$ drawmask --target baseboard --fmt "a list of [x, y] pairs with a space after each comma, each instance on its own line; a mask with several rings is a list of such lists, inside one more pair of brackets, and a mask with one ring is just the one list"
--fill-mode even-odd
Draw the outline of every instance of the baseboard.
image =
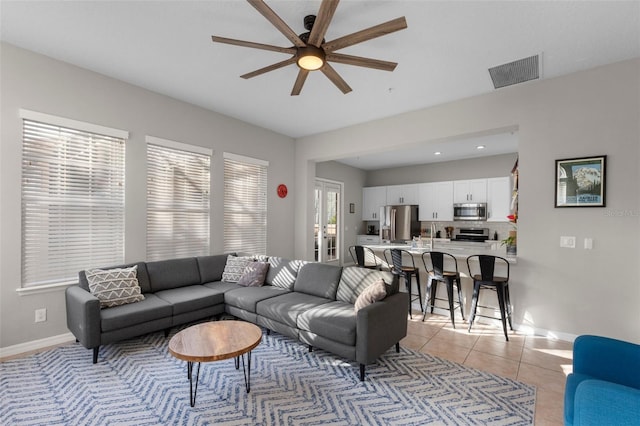
[[0, 358], [4, 358], [38, 350], [57, 345], [73, 342], [76, 340], [72, 332], [27, 342], [11, 346], [0, 348]]

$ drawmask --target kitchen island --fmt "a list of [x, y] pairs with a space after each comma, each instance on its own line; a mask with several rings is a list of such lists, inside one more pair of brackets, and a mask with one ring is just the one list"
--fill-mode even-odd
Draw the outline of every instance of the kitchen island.
[[[431, 239], [424, 239], [413, 248], [411, 242], [403, 244], [395, 243], [386, 243], [364, 246], [373, 250], [379, 264], [383, 264], [383, 269], [391, 270], [391, 266], [385, 261], [384, 251], [391, 249], [400, 249], [408, 251], [412, 256], [416, 266], [420, 271], [421, 291], [424, 299], [428, 282], [428, 278], [422, 258], [423, 253], [433, 251], [449, 253], [456, 258], [461, 278], [465, 319], [467, 319], [470, 311], [473, 289], [473, 280], [470, 278], [466, 258], [473, 255], [491, 255], [505, 258], [509, 263], [510, 268], [517, 264], [517, 258], [513, 256], [507, 256], [505, 247], [501, 245], [500, 241], [491, 240], [484, 242], [474, 242], [454, 241], [447, 239], [433, 239], [433, 248], [431, 244]], [[482, 292], [478, 304], [498, 307], [496, 296], [490, 292]], [[446, 299], [446, 286], [440, 284], [436, 297]], [[434, 313], [449, 316], [448, 311], [436, 307]], [[479, 307], [477, 312], [492, 316], [490, 311]], [[468, 327], [468, 322], [458, 324], [458, 318], [455, 319], [458, 328]], [[505, 275], [506, 271], [496, 268], [496, 275]], [[511, 271], [510, 284], [513, 284], [513, 271]], [[483, 322], [492, 320], [483, 320], [477, 317], [476, 322]], [[419, 309], [419, 305], [415, 301], [413, 307]], [[501, 326], [500, 321], [490, 323]], [[444, 306], [441, 301], [436, 306]], [[401, 288], [404, 292], [405, 286], [401, 284]], [[459, 317], [459, 311], [455, 314]], [[416, 293], [415, 286], [413, 292]], [[512, 295], [512, 305], [514, 299]]]

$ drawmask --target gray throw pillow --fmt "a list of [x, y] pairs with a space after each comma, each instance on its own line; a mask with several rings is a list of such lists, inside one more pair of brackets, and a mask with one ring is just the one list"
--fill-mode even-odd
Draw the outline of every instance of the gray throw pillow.
[[264, 285], [265, 280], [269, 266], [269, 262], [259, 262], [255, 261], [257, 262], [252, 262], [247, 265], [243, 274], [238, 281], [237, 284], [241, 286], [254, 287], [259, 287]]
[[107, 308], [137, 302], [144, 300], [137, 278], [137, 265], [129, 268], [116, 268], [107, 270], [97, 269], [90, 269], [85, 271], [90, 292], [99, 299], [101, 308]]
[[354, 308], [356, 313], [361, 309], [367, 306], [383, 299], [387, 296], [386, 287], [384, 280], [380, 279], [369, 286], [359, 295], [354, 304]]

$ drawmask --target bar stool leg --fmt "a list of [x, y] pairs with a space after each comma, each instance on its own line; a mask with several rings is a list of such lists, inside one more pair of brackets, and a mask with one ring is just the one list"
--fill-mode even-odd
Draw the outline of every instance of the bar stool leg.
[[409, 296], [408, 308], [410, 319], [412, 319], [412, 307], [411, 286], [411, 275], [407, 273], [404, 273], [403, 275], [407, 292]]
[[425, 290], [425, 300], [423, 317], [422, 321], [426, 320], [427, 311], [431, 303], [431, 313], [433, 313], [433, 308], [435, 291], [433, 289], [434, 285], [437, 289], [437, 280], [428, 276], [427, 286]]
[[456, 278], [455, 280], [457, 284], [457, 289], [459, 304], [462, 318], [463, 322], [465, 320], [464, 315], [464, 309], [463, 307], [462, 298], [461, 283], [459, 278]]
[[506, 340], [509, 341], [508, 336], [506, 321], [506, 317], [505, 300], [506, 297], [505, 292], [505, 286], [502, 284], [496, 286], [497, 293], [500, 311], [501, 313], [501, 319]]
[[416, 270], [415, 274], [416, 278], [416, 282], [418, 291], [418, 294], [419, 298], [418, 299], [420, 304], [421, 312], [425, 311], [425, 308], [423, 304], [421, 286], [420, 279], [420, 275], [419, 270]]
[[447, 278], [446, 281], [447, 292], [449, 308], [450, 312], [450, 316], [453, 328], [455, 329], [454, 311], [453, 292], [453, 279], [451, 278]]
[[471, 315], [470, 313], [469, 326], [468, 330], [470, 333], [475, 318], [479, 295], [480, 286], [480, 282], [474, 281], [474, 286], [472, 300]]
[[508, 281], [505, 285], [506, 304], [508, 305], [506, 307], [507, 309], [509, 326], [512, 331], [514, 331], [512, 324], [512, 320], [511, 315], [512, 315], [510, 298]]

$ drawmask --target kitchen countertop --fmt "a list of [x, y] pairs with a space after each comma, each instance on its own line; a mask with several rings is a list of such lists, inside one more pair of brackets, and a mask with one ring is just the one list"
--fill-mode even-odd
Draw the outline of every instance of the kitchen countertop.
[[423, 239], [424, 247], [412, 247], [411, 244], [384, 243], [373, 245], [365, 245], [375, 251], [381, 251], [394, 248], [402, 249], [406, 250], [415, 255], [422, 255], [422, 253], [432, 251], [440, 251], [448, 253], [459, 259], [466, 259], [468, 256], [481, 254], [498, 256], [503, 257], [511, 264], [516, 264], [518, 259], [514, 256], [507, 256], [505, 247], [500, 245], [500, 241], [491, 240], [484, 243], [455, 241], [451, 241], [447, 239], [434, 239], [433, 250], [429, 245], [430, 240]]

